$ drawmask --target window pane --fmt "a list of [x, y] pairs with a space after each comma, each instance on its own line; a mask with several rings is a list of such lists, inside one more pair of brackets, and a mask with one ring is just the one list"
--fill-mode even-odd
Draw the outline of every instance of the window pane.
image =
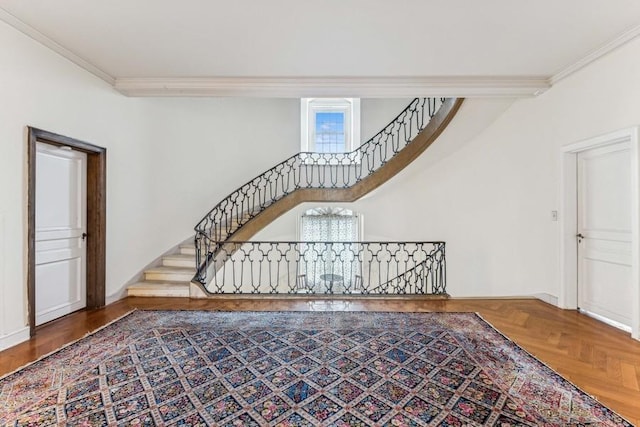
[[345, 116], [344, 112], [337, 112], [315, 112], [315, 151], [323, 153], [334, 153], [346, 151], [345, 146]]

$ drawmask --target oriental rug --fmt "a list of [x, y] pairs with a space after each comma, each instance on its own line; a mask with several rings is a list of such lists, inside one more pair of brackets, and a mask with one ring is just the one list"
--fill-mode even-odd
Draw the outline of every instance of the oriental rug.
[[632, 425], [575, 387], [492, 328], [477, 315], [469, 313], [420, 313], [276, 312], [264, 313], [181, 311], [136, 311], [71, 345], [0, 380], [0, 425], [19, 426], [69, 425], [284, 426], [628, 426]]

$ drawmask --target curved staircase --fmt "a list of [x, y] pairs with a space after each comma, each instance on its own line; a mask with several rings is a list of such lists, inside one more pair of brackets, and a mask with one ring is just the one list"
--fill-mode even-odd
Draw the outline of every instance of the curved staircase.
[[246, 241], [256, 233], [284, 213], [303, 202], [352, 202], [364, 196], [397, 174], [429, 147], [444, 130], [460, 108], [464, 99], [446, 98], [416, 98], [392, 121], [376, 135], [355, 150], [347, 153], [298, 153], [258, 176], [230, 194], [214, 207], [195, 227], [196, 271], [191, 288], [191, 297], [206, 297], [217, 294], [206, 288], [207, 280], [228, 258], [230, 241]]
[[[195, 228], [195, 247], [182, 246], [178, 253], [163, 257], [161, 266], [148, 269], [144, 272], [145, 280], [128, 287], [129, 295], [146, 296], [187, 296], [203, 298], [219, 294], [207, 289], [207, 283], [234, 251], [228, 248], [238, 247], [236, 242], [249, 240], [252, 236], [283, 214], [303, 202], [352, 202], [362, 197], [389, 180], [414, 160], [436, 140], [457, 113], [464, 99], [452, 98], [416, 98], [392, 121], [372, 138], [353, 151], [346, 153], [298, 153], [259, 175], [227, 196], [205, 215]], [[195, 277], [193, 267], [194, 263], [196, 267]]]

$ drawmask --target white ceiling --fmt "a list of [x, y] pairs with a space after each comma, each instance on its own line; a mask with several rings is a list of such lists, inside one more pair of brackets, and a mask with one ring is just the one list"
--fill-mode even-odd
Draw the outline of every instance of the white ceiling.
[[621, 37], [625, 41], [640, 32], [640, 0], [394, 0], [231, 0], [110, 0], [98, 1], [76, 0], [0, 0], [1, 18], [46, 44], [53, 45], [64, 54], [107, 80], [133, 83], [150, 80], [176, 82], [198, 77], [200, 83], [226, 77], [242, 80], [251, 77], [274, 79], [337, 78], [380, 78], [394, 81], [399, 77], [452, 79], [514, 79], [545, 80], [562, 72], [597, 50]]

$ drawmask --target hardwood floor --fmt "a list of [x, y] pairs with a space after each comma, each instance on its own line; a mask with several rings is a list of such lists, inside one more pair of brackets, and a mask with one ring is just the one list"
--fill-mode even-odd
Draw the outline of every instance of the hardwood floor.
[[181, 298], [133, 298], [129, 297], [101, 309], [80, 311], [40, 327], [33, 339], [0, 353], [0, 376], [10, 372], [112, 321], [134, 309], [278, 311], [405, 311], [409, 312], [444, 311], [477, 312], [505, 335], [585, 391], [635, 424], [640, 425], [640, 342], [634, 340], [627, 334], [574, 311], [561, 310], [540, 301], [531, 299], [515, 300], [467, 300], [463, 299], [441, 300], [307, 300], [249, 299], [193, 300]]

